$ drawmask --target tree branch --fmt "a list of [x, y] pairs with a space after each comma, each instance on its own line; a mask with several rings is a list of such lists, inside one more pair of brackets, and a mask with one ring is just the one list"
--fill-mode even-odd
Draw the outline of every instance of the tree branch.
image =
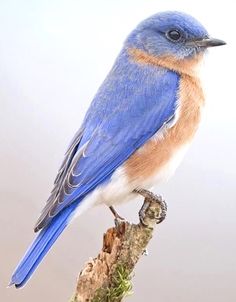
[[156, 224], [160, 222], [165, 218], [166, 210], [166, 203], [158, 196], [156, 196], [150, 192], [143, 190], [140, 194], [145, 197], [144, 203], [140, 212], [140, 222], [137, 224], [131, 224], [125, 221], [116, 222], [116, 226], [107, 230], [103, 238], [103, 248], [97, 257], [88, 261], [83, 269], [80, 273], [78, 279], [75, 293], [70, 301], [75, 302], [120, 302], [123, 298], [131, 293], [132, 286], [131, 281], [131, 274], [140, 257], [145, 253], [147, 245], [152, 237], [153, 231]]

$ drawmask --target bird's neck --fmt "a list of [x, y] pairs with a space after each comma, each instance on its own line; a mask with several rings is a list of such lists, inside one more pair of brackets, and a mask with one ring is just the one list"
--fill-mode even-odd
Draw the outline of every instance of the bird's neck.
[[157, 66], [171, 70], [181, 75], [187, 75], [193, 77], [197, 77], [197, 68], [202, 59], [203, 54], [199, 54], [192, 58], [180, 59], [178, 59], [172, 56], [162, 55], [164, 56], [156, 56], [149, 54], [146, 52], [142, 50], [134, 48], [128, 48], [128, 53], [131, 57], [136, 63], [152, 65]]

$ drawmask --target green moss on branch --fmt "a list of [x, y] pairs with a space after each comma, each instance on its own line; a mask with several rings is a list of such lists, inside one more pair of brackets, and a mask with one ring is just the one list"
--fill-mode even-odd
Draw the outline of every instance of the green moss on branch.
[[[102, 250], [96, 258], [89, 260], [86, 264], [84, 269], [80, 272], [75, 293], [70, 302], [118, 302], [122, 301], [124, 297], [131, 294], [132, 286], [131, 279], [132, 273], [136, 264], [145, 251], [149, 241], [152, 237], [154, 227], [160, 220], [161, 214], [163, 217], [162, 207], [159, 202], [157, 202], [152, 198], [149, 202], [148, 207], [145, 207], [145, 214], [140, 223], [136, 224], [131, 224], [127, 222], [121, 222], [115, 227], [108, 229], [103, 238], [103, 246]], [[145, 202], [147, 202], [147, 198], [145, 198]]]

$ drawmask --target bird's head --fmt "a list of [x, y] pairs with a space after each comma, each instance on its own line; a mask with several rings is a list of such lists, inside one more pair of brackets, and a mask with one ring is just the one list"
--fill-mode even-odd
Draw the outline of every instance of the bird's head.
[[205, 51], [209, 47], [218, 46], [226, 44], [224, 41], [210, 37], [206, 29], [194, 18], [184, 13], [178, 12], [173, 12], [164, 12], [154, 15], [140, 23], [137, 27], [128, 37], [126, 41], [125, 46], [132, 49], [137, 49], [154, 56], [168, 56], [180, 60], [187, 58], [192, 58]]

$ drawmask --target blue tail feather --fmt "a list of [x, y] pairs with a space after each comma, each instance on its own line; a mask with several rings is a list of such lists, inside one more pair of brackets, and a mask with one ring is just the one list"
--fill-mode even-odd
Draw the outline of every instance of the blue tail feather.
[[76, 207], [77, 207], [77, 203], [75, 203], [70, 206], [66, 208], [54, 218], [48, 226], [47, 226], [39, 233], [13, 273], [11, 280], [10, 285], [15, 285], [15, 287], [20, 288], [26, 283], [51, 247], [56, 240], [68, 224]]

